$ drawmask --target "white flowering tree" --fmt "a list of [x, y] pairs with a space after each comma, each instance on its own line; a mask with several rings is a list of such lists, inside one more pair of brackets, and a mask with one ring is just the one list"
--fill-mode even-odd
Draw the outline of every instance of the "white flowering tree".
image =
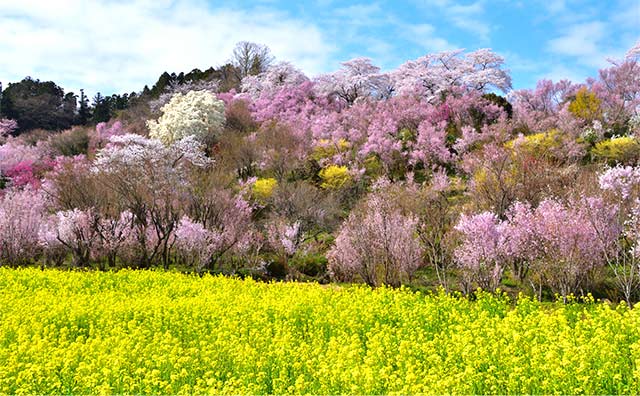
[[342, 63], [342, 68], [335, 72], [318, 76], [315, 81], [315, 89], [320, 95], [332, 96], [336, 97], [350, 105], [360, 98], [372, 97], [379, 98], [388, 97], [392, 90], [389, 76], [380, 72], [380, 68], [372, 64], [371, 59], [360, 57]]
[[489, 49], [481, 49], [464, 55], [462, 50], [447, 51], [439, 53], [426, 55], [415, 60], [408, 61], [391, 73], [393, 82], [398, 93], [411, 95], [418, 94], [431, 100], [438, 98], [441, 93], [448, 91], [455, 87], [460, 87], [466, 90], [475, 90], [484, 92], [494, 87], [506, 93], [511, 87], [511, 78], [508, 70], [503, 69], [504, 59]]
[[161, 108], [163, 114], [156, 120], [150, 120], [146, 123], [150, 131], [150, 137], [157, 139], [168, 145], [189, 136], [193, 136], [202, 141], [207, 135], [217, 132], [223, 125], [225, 120], [224, 109], [224, 102], [218, 99], [209, 91], [201, 91], [191, 91], [185, 94], [178, 93], [174, 95], [168, 103]]
[[266, 96], [273, 95], [278, 91], [284, 88], [291, 88], [296, 87], [308, 81], [308, 77], [301, 71], [288, 62], [280, 62], [267, 68], [267, 70], [257, 75], [249, 75], [242, 80], [242, 90], [255, 98], [266, 95]]
[[129, 211], [133, 217], [133, 243], [137, 258], [143, 267], [147, 267], [159, 260], [167, 267], [169, 258], [169, 252], [175, 240], [174, 233], [182, 214], [184, 204], [189, 188], [189, 169], [207, 167], [211, 162], [203, 153], [202, 146], [194, 136], [188, 136], [170, 145], [165, 145], [156, 139], [148, 139], [133, 133], [111, 137], [108, 145], [97, 154], [92, 171], [98, 175], [97, 179], [116, 195], [120, 211]]

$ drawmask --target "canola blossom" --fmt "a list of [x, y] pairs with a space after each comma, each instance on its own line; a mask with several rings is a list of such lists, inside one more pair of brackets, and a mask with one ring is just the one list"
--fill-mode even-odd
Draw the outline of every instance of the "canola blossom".
[[549, 393], [628, 394], [640, 392], [640, 311], [621, 305], [616, 308], [590, 300], [582, 304], [542, 304], [523, 297], [514, 305], [506, 297], [479, 293], [475, 301], [445, 294], [424, 294], [404, 289], [329, 286], [295, 283], [268, 283], [213, 276], [198, 277], [167, 272], [125, 270], [112, 273], [0, 268], [0, 394], [199, 394], [210, 393], [253, 394], [336, 394]]

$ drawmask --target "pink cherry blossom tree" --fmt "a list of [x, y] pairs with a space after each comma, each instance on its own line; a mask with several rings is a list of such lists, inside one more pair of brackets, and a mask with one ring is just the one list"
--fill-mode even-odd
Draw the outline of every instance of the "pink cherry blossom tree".
[[403, 213], [383, 191], [376, 191], [366, 198], [360, 207], [352, 212], [341, 227], [333, 247], [328, 254], [330, 274], [335, 278], [350, 279], [356, 276], [372, 287], [383, 285], [399, 286], [403, 279], [411, 278], [417, 268], [421, 265], [423, 252], [416, 234], [418, 223], [417, 217]]
[[251, 218], [253, 210], [247, 201], [229, 191], [217, 187], [203, 192], [191, 191], [186, 211], [189, 215], [183, 216], [176, 230], [176, 246], [183, 259], [198, 271], [215, 269], [221, 260], [229, 254], [244, 254], [252, 248], [255, 237], [255, 232]]
[[558, 127], [560, 112], [569, 102], [571, 97], [580, 88], [567, 80], [563, 80], [556, 83], [550, 80], [543, 80], [538, 81], [535, 89], [522, 89], [510, 93], [509, 97], [513, 105], [515, 121], [533, 132], [545, 132], [551, 129]]
[[[621, 231], [620, 236], [616, 241], [616, 247], [607, 258], [607, 262], [614, 276], [614, 280], [618, 289], [622, 294], [627, 304], [632, 305], [633, 299], [640, 288], [640, 168], [627, 166], [619, 166], [607, 169], [600, 174], [598, 179], [600, 187], [617, 209], [616, 223]], [[599, 237], [606, 235], [601, 229], [596, 228]], [[594, 222], [594, 226], [598, 226], [598, 223]]]
[[506, 262], [505, 223], [499, 220], [495, 214], [488, 212], [484, 212], [475, 215], [469, 216], [463, 214], [455, 228], [461, 235], [462, 243], [453, 253], [462, 275], [463, 289], [466, 293], [470, 293], [473, 282], [485, 290], [494, 291], [500, 283]]
[[342, 68], [335, 72], [318, 76], [315, 80], [315, 89], [320, 95], [337, 98], [348, 105], [352, 105], [358, 100], [366, 98], [385, 98], [389, 96], [391, 90], [389, 77], [387, 75], [380, 73], [380, 68], [372, 64], [371, 59], [360, 57], [342, 63]]
[[455, 87], [461, 87], [466, 90], [474, 90], [484, 92], [492, 88], [496, 88], [506, 92], [511, 88], [511, 78], [508, 71], [503, 69], [504, 59], [489, 49], [481, 49], [476, 51], [463, 55], [464, 50], [456, 50], [427, 55], [405, 63], [391, 73], [391, 78], [395, 85], [396, 90], [399, 94], [410, 95], [418, 94], [430, 101], [437, 101], [441, 95]]
[[188, 172], [191, 167], [207, 167], [211, 161], [205, 156], [200, 143], [192, 136], [187, 137], [168, 146], [157, 140], [144, 138], [138, 135], [127, 134], [118, 136], [112, 136], [108, 145], [98, 153], [92, 169], [98, 181], [114, 194], [123, 211], [130, 211], [134, 218], [134, 233], [140, 255], [139, 261], [144, 268], [158, 259], [167, 267], [170, 259], [170, 251], [175, 240], [174, 231], [182, 215], [184, 198], [188, 190]]
[[17, 122], [15, 120], [0, 118], [0, 139], [6, 138], [8, 136], [14, 131], [18, 128]]
[[242, 91], [247, 93], [254, 98], [262, 97], [266, 100], [283, 89], [289, 89], [297, 87], [304, 83], [308, 82], [309, 78], [301, 71], [288, 62], [279, 62], [268, 67], [267, 70], [257, 75], [248, 75], [242, 81]]
[[28, 188], [22, 190], [10, 189], [0, 196], [0, 264], [14, 266], [31, 263], [36, 259], [41, 251], [39, 241], [40, 228], [46, 217], [48, 204], [45, 194], [41, 191]]

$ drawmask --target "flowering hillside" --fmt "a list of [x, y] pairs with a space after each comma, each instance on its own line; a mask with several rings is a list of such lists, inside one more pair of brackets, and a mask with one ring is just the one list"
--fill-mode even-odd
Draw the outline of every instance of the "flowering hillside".
[[17, 133], [18, 122], [0, 119], [0, 265], [110, 269], [163, 267], [184, 271], [250, 275], [256, 278], [350, 282], [379, 286], [441, 287], [469, 293], [475, 289], [521, 291], [541, 300], [593, 292], [596, 297], [637, 302], [640, 274], [638, 241], [640, 234], [640, 66], [637, 47], [584, 82], [540, 80], [532, 89], [512, 90], [510, 74], [501, 57], [489, 49], [426, 54], [385, 73], [368, 58], [348, 59], [336, 72], [310, 77], [286, 61], [248, 70], [235, 91], [214, 80], [178, 84], [92, 128], [79, 126], [57, 133]]

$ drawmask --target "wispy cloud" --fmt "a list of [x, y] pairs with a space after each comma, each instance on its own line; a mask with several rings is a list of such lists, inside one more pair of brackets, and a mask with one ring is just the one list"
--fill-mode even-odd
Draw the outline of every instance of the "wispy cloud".
[[485, 6], [483, 0], [479, 0], [468, 4], [463, 4], [450, 0], [416, 0], [413, 2], [425, 12], [432, 12], [436, 10], [450, 23], [456, 27], [474, 35], [476, 39], [487, 42], [490, 39], [491, 27], [490, 23], [484, 18]]
[[591, 66], [597, 67], [603, 65], [604, 59], [602, 50], [598, 45], [605, 35], [606, 24], [600, 21], [593, 21], [586, 23], [581, 23], [570, 26], [566, 30], [562, 35], [549, 41], [549, 50], [556, 54], [575, 57], [580, 63]]
[[226, 63], [236, 42], [246, 40], [267, 44], [278, 58], [290, 60], [310, 74], [326, 71], [332, 54], [336, 49], [327, 39], [321, 29], [314, 24], [293, 17], [282, 11], [263, 8], [259, 10], [236, 10], [209, 7], [206, 3], [195, 0], [157, 0], [101, 1], [69, 0], [53, 1], [22, 0], [13, 2], [0, 1], [0, 54], [12, 54], [0, 57], [0, 78], [14, 81], [29, 75], [43, 79], [51, 79], [70, 89], [77, 90], [84, 87], [90, 92], [113, 90], [120, 92], [140, 89], [142, 82], [149, 84], [163, 71], [184, 71]]
[[437, 35], [435, 27], [430, 24], [406, 24], [402, 26], [402, 33], [407, 40], [416, 44], [422, 48], [427, 52], [439, 52], [455, 48], [455, 46], [445, 39]]

